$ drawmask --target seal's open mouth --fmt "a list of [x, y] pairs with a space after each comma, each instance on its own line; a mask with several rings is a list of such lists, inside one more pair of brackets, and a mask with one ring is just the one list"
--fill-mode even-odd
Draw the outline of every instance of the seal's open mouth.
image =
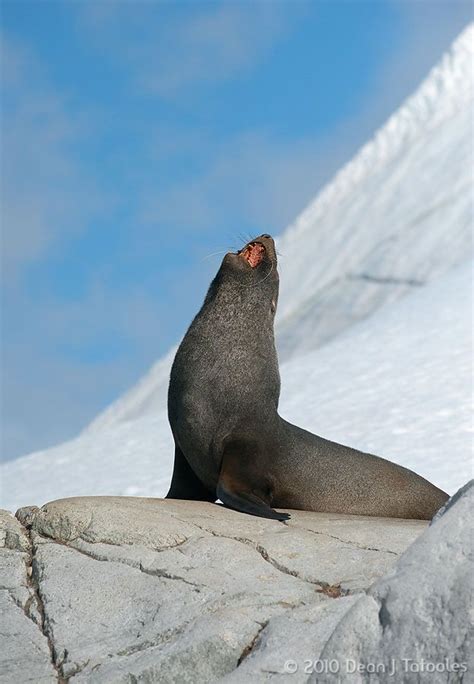
[[265, 252], [265, 247], [261, 243], [255, 242], [254, 243], [250, 243], [239, 253], [248, 263], [252, 268], [259, 266], [262, 262], [264, 258]]

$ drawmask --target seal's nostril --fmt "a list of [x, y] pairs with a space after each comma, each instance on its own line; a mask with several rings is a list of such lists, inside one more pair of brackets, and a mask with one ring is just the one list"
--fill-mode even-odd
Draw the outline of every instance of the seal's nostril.
[[268, 234], [264, 234], [260, 237], [265, 238], [271, 238], [271, 235]]

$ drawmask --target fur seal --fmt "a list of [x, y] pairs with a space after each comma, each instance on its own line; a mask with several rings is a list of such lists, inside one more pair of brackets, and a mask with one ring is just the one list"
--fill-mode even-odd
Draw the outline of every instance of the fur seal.
[[272, 237], [265, 234], [249, 242], [239, 252], [226, 254], [220, 268], [209, 289], [203, 305], [191, 324], [177, 351], [171, 371], [168, 399], [168, 415], [175, 442], [175, 460], [171, 486], [166, 498], [205, 500], [213, 502], [218, 498], [228, 507], [250, 514], [278, 520], [288, 520], [289, 514], [275, 511], [274, 507], [346, 514], [419, 519], [430, 519], [448, 499], [448, 495], [412, 471], [379, 457], [329, 441], [289, 423], [279, 416], [280, 377], [274, 338], [274, 318], [278, 299], [279, 279], [275, 247]]

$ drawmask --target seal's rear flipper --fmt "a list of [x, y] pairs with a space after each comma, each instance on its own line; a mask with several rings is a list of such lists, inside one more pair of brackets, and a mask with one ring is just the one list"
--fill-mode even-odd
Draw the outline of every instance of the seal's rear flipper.
[[238, 511], [257, 516], [275, 520], [284, 521], [290, 519], [290, 515], [286, 513], [275, 511], [258, 496], [250, 492], [244, 492], [230, 491], [219, 481], [217, 488], [217, 497], [228, 507]]
[[178, 445], [175, 445], [175, 456], [172, 480], [168, 493], [165, 498], [178, 499], [184, 499], [204, 501], [215, 502], [216, 498], [215, 493], [206, 488], [195, 474]]

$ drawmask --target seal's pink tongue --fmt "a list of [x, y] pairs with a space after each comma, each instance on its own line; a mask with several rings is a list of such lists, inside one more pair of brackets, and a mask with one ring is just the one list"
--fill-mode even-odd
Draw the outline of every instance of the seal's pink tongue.
[[251, 243], [243, 250], [242, 255], [246, 260], [252, 268], [257, 267], [263, 260], [265, 252], [264, 246], [259, 243]]

